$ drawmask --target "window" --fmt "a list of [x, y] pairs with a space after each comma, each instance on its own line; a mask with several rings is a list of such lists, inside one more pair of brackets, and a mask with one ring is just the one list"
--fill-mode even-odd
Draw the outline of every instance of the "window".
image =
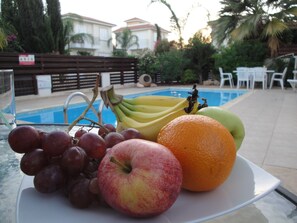
[[107, 29], [105, 28], [100, 28], [100, 40], [106, 40], [107, 41], [110, 37], [109, 38], [109, 33]]

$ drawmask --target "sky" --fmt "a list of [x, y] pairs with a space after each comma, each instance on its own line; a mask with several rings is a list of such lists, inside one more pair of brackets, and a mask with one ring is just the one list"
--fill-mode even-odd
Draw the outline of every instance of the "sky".
[[[152, 0], [85, 0], [81, 1], [65, 0], [60, 0], [61, 10], [61, 14], [70, 13], [75, 13], [80, 15], [89, 17], [116, 25], [113, 29], [114, 30], [121, 27], [126, 26], [126, 20], [136, 17], [149, 22], [152, 24], [158, 24], [158, 26], [171, 32], [169, 35], [169, 40], [176, 39], [176, 34], [170, 25], [171, 12], [169, 10], [164, 4], [157, 2], [150, 4]], [[175, 14], [180, 19], [186, 18], [189, 12], [189, 16], [183, 30], [183, 37], [186, 41], [191, 37], [199, 30], [206, 27], [208, 19], [208, 11], [210, 14], [210, 20], [214, 20], [218, 18], [217, 13], [221, 8], [219, 0], [167, 0]]]

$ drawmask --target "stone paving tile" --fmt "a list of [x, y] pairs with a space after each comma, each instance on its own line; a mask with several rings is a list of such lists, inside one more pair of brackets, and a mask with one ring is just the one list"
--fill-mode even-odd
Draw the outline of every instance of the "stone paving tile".
[[266, 157], [264, 161], [264, 164], [272, 166], [276, 166], [280, 167], [291, 168], [297, 169], [297, 153], [296, 146], [292, 145], [290, 146], [281, 146], [271, 145], [269, 148], [269, 152], [268, 152]]
[[264, 165], [262, 168], [276, 177], [281, 180], [281, 185], [290, 191], [295, 194], [297, 194], [297, 186], [296, 188], [297, 182], [297, 169], [291, 168], [287, 168], [270, 165]]
[[230, 110], [239, 115], [244, 123], [246, 131], [246, 136], [241, 149], [240, 148], [239, 153], [272, 174], [279, 178], [282, 182], [283, 186], [297, 195], [297, 108], [297, 93], [289, 90], [281, 91], [277, 89], [276, 90], [262, 91], [259, 90], [254, 92], [247, 98], [230, 107]]

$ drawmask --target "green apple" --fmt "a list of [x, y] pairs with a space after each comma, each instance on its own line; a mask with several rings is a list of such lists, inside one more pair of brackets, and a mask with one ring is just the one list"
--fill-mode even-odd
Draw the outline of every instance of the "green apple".
[[213, 106], [209, 106], [211, 107], [207, 107], [200, 109], [197, 113], [197, 114], [207, 116], [212, 118], [216, 120], [221, 123], [221, 124], [227, 128], [233, 137], [236, 145], [236, 147], [237, 151], [240, 147], [245, 136], [245, 131], [244, 126], [241, 120], [237, 115], [226, 109], [219, 107]]

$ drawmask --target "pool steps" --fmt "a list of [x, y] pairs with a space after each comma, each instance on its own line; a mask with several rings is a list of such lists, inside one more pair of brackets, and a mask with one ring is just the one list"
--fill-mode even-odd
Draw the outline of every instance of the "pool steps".
[[[88, 105], [91, 103], [91, 102], [88, 97], [84, 93], [80, 92], [73, 92], [67, 97], [64, 103], [63, 109], [64, 117], [64, 123], [68, 123], [68, 116], [67, 112], [70, 101], [75, 97], [82, 97]], [[97, 111], [92, 104], [91, 108], [94, 113], [98, 118], [98, 123], [101, 124], [102, 124], [102, 111], [104, 106], [104, 102], [101, 100], [98, 107], [98, 111]]]

